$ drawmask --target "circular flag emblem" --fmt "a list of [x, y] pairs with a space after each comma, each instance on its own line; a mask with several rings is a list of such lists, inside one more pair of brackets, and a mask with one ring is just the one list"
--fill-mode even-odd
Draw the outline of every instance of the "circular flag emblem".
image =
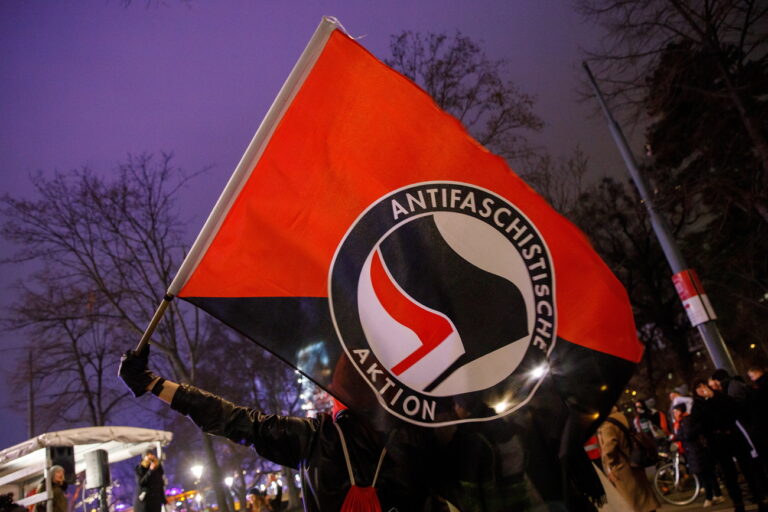
[[547, 356], [554, 345], [556, 333], [554, 274], [548, 248], [533, 223], [510, 202], [491, 191], [464, 183], [430, 182], [407, 186], [378, 199], [353, 223], [337, 249], [330, 269], [329, 292], [331, 314], [337, 334], [350, 360], [375, 393], [380, 403], [391, 413], [414, 424], [435, 426], [492, 419], [511, 413], [529, 400], [546, 374]]

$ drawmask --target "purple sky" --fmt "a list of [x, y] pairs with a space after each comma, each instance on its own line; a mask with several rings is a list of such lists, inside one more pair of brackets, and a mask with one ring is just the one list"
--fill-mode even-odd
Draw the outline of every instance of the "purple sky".
[[[181, 201], [193, 205], [188, 212], [194, 227], [201, 225], [279, 89], [323, 15], [335, 15], [352, 35], [366, 35], [360, 42], [381, 59], [388, 55], [389, 35], [405, 30], [461, 32], [482, 43], [491, 58], [506, 58], [513, 64], [512, 78], [527, 92], [537, 96], [536, 111], [546, 122], [543, 134], [535, 140], [556, 155], [567, 155], [578, 143], [587, 152], [596, 174], [622, 175], [623, 167], [602, 119], [590, 117], [592, 104], [577, 104], [576, 85], [581, 77], [579, 48], [593, 46], [598, 36], [594, 28], [583, 23], [567, 1], [542, 0], [451, 1], [447, 0], [349, 1], [231, 0], [226, 2], [161, 0], [148, 7], [145, 0], [136, 0], [126, 9], [116, 0], [56, 0], [42, 1], [4, 0], [0, 5], [0, 191], [21, 196], [30, 192], [28, 176], [31, 172], [87, 166], [104, 171], [112, 170], [129, 153], [175, 151], [177, 164], [191, 171], [210, 164], [213, 170], [183, 191]], [[0, 449], [25, 439], [25, 419], [7, 409], [7, 391], [0, 392]], [[6, 289], [26, 268], [0, 269], [0, 317], [14, 298]], [[0, 333], [0, 356], [7, 362], [22, 341], [16, 334]], [[0, 256], [7, 256], [12, 248], [2, 246]], [[190, 244], [197, 232], [189, 233]]]

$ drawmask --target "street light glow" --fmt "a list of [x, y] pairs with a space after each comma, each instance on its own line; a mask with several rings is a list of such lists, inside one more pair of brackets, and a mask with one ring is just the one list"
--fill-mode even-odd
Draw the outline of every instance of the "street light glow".
[[229, 477], [225, 477], [224, 481], [226, 486], [229, 487], [230, 487], [234, 484], [233, 483], [234, 480], [232, 476], [227, 476]]
[[535, 368], [530, 372], [530, 376], [535, 379], [536, 379], [543, 377], [547, 372], [548, 368], [546, 365], [542, 365]]
[[198, 480], [200, 479], [203, 473], [203, 466], [199, 464], [197, 464], [190, 467], [190, 470], [194, 477]]

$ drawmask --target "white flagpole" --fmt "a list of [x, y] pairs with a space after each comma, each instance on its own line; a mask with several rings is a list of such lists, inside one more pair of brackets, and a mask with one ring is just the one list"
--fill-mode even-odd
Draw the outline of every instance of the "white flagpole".
[[317, 60], [332, 32], [341, 26], [335, 18], [323, 17], [319, 25], [279, 92], [233, 173], [174, 278], [135, 350], [141, 351], [147, 343], [170, 302], [186, 283], [207, 250], [231, 207], [263, 153], [274, 131]]

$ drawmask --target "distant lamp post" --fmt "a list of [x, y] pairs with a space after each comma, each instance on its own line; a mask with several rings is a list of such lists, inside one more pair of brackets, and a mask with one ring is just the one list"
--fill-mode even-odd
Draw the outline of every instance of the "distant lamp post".
[[193, 475], [194, 476], [196, 481], [199, 481], [202, 476], [203, 470], [203, 466], [199, 464], [197, 464], [190, 467], [190, 470]]
[[224, 479], [224, 481], [226, 486], [230, 488], [232, 487], [234, 480], [235, 479], [231, 476], [229, 476]]

